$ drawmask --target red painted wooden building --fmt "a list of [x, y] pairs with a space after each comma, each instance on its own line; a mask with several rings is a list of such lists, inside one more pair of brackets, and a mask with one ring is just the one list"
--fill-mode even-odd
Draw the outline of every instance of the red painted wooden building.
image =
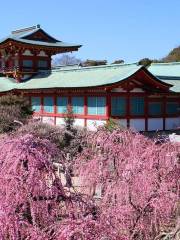
[[58, 69], [51, 69], [51, 58], [54, 54], [76, 51], [82, 46], [77, 44], [69, 44], [58, 40], [48, 34], [38, 26], [13, 31], [11, 35], [1, 40], [0, 41], [0, 93], [5, 94], [12, 92], [16, 94], [23, 93], [29, 97], [33, 107], [35, 117], [40, 117], [42, 121], [52, 123], [58, 125], [63, 124], [64, 115], [66, 117], [67, 106], [71, 104], [75, 118], [75, 125], [84, 126], [94, 130], [96, 127], [105, 123], [111, 118], [122, 125], [144, 131], [177, 129], [180, 125], [180, 63], [160, 64], [153, 64], [147, 69], [136, 64], [122, 64], [108, 65], [93, 67], [82, 67], [78, 66], [70, 67], [62, 67]]

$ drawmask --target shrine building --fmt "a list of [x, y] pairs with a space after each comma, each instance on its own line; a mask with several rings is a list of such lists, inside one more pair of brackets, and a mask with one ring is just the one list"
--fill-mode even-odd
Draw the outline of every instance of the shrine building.
[[81, 46], [80, 44], [72, 44], [63, 42], [53, 38], [38, 25], [31, 27], [14, 31], [7, 37], [0, 40], [0, 95], [4, 95], [9, 93], [18, 94], [22, 93], [29, 97], [34, 111], [34, 117], [39, 117], [42, 121], [57, 125], [63, 124], [67, 111], [67, 105], [72, 106], [73, 114], [75, 118], [75, 125], [87, 127], [88, 129], [93, 130], [98, 126], [102, 125], [110, 119], [114, 119], [118, 124], [141, 131], [171, 130], [180, 128], [180, 63], [162, 63], [152, 64], [147, 68], [136, 64], [115, 64], [91, 67], [73, 66], [61, 67], [53, 69], [51, 65], [52, 56], [56, 54], [78, 51]]

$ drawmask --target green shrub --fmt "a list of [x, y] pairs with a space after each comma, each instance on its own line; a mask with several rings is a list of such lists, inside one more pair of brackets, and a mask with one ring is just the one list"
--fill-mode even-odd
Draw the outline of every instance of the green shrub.
[[67, 107], [67, 111], [65, 112], [66, 116], [64, 117], [65, 127], [68, 131], [73, 131], [73, 127], [75, 119], [74, 120], [74, 115], [73, 111], [72, 106], [68, 105]]
[[14, 134], [20, 135], [31, 134], [35, 137], [37, 137], [41, 139], [46, 139], [53, 143], [59, 148], [63, 148], [64, 146], [64, 131], [62, 128], [45, 123], [34, 121], [32, 121], [18, 129], [18, 131]]
[[68, 153], [70, 158], [72, 158], [77, 155], [76, 154], [82, 150], [82, 149], [86, 144], [86, 135], [87, 133], [85, 129], [82, 129], [74, 128], [69, 131], [64, 127], [55, 126], [45, 123], [34, 121], [32, 121], [25, 125], [24, 125], [15, 132], [16, 135], [22, 136], [26, 134], [32, 134], [32, 135], [41, 139], [46, 139], [55, 144], [60, 150], [64, 152], [65, 156]]
[[11, 94], [9, 94], [0, 97], [0, 133], [5, 133], [10, 132], [16, 129], [22, 125], [23, 124], [27, 123], [28, 119], [29, 120], [33, 113], [32, 109], [28, 98], [23, 96], [24, 95], [19, 95], [19, 96]]

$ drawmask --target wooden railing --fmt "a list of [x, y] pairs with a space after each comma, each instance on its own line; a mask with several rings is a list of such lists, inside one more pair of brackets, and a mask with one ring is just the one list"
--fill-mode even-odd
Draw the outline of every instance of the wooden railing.
[[26, 70], [28, 69], [24, 70], [23, 69], [21, 70], [20, 71], [19, 67], [11, 67], [13, 68], [7, 67], [2, 67], [4, 68], [0, 68], [0, 74], [6, 76], [4, 77], [8, 77], [13, 78], [17, 80], [17, 82], [21, 82], [21, 78], [22, 79], [24, 75], [32, 75], [38, 73], [32, 70]]
[[0, 73], [4, 73], [4, 74], [8, 73], [12, 73], [16, 71], [19, 71], [19, 67], [0, 67]]

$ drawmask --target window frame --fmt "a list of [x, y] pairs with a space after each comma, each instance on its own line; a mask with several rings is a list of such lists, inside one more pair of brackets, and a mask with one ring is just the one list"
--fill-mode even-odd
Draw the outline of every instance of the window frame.
[[[180, 104], [178, 100], [166, 100], [165, 109], [165, 114], [168, 116], [176, 116], [180, 114]], [[177, 112], [175, 113], [168, 112], [168, 108], [167, 110], [168, 104], [175, 104], [173, 103], [177, 104]]]
[[[146, 113], [145, 107], [146, 103], [145, 102], [145, 96], [130, 96], [129, 101], [129, 106], [130, 104], [129, 109], [129, 115], [133, 117], [140, 117], [140, 118], [145, 116], [145, 111]], [[132, 106], [133, 108], [132, 100], [134, 99], [143, 99], [143, 105], [144, 103], [143, 109], [143, 113], [138, 114], [137, 112], [135, 113], [133, 113], [133, 109]]]
[[[34, 65], [34, 63], [33, 59], [28, 59], [24, 58], [23, 60], [22, 58], [22, 68], [25, 69], [33, 69]], [[29, 66], [24, 65], [24, 62], [31, 62], [32, 64], [33, 65]]]
[[[85, 100], [84, 96], [71, 96], [71, 103], [72, 111], [74, 115], [85, 115]], [[82, 106], [82, 112], [79, 113], [74, 111], [73, 106], [73, 97], [74, 99], [77, 98], [84, 100], [81, 102], [83, 103]]]
[[[56, 113], [59, 115], [65, 115], [67, 112], [67, 108], [69, 104], [69, 96], [56, 96]], [[66, 107], [66, 110], [62, 112], [60, 112], [59, 113], [58, 108], [63, 106], [58, 105], [58, 99], [61, 99], [59, 98], [63, 98], [67, 100], [67, 103], [65, 109]]]
[[[40, 113], [42, 109], [42, 100], [41, 96], [30, 96], [31, 107], [34, 113]], [[34, 110], [33, 107], [32, 102], [32, 98], [37, 98], [41, 101], [38, 102], [40, 103], [39, 106], [39, 111]]]
[[[37, 59], [37, 68], [40, 69], [48, 69], [48, 59]], [[39, 66], [39, 62], [46, 62], [46, 66]]]
[[[51, 95], [49, 95], [45, 96], [47, 95], [43, 96], [43, 113], [47, 114], [51, 114], [55, 113], [55, 100], [53, 96]], [[52, 112], [46, 111], [45, 108], [45, 98], [52, 98], [52, 104], [53, 102], [52, 108]]]
[[[110, 105], [111, 103], [110, 108], [111, 112], [110, 113], [111, 116], [117, 118], [115, 117], [120, 117], [121, 118], [122, 117], [123, 118], [127, 116], [127, 104], [128, 106], [127, 101], [127, 97], [125, 96], [119, 96], [115, 95], [114, 97], [112, 94], [110, 101]], [[114, 114], [113, 111], [113, 99], [114, 99], [117, 98], [118, 100], [118, 98], [124, 101], [124, 113], [122, 114]]]
[[[159, 100], [154, 100], [152, 101], [148, 101], [148, 113], [147, 111], [148, 116], [153, 117], [162, 117], [164, 113], [163, 108], [163, 102]], [[158, 104], [156, 103], [160, 104], [160, 113], [156, 114], [150, 113], [150, 104]]]
[[[107, 100], [106, 96], [99, 96], [93, 95], [95, 96], [87, 96], [87, 115], [90, 116], [99, 116], [103, 117], [107, 115], [107, 107], [106, 109], [107, 105]], [[96, 98], [96, 109], [95, 107], [96, 111], [96, 114], [93, 114], [89, 113], [89, 102], [90, 98]], [[103, 109], [104, 107], [104, 112], [105, 113], [101, 114], [97, 111], [98, 109], [98, 103], [97, 99], [100, 98], [104, 99], [104, 104]]]

